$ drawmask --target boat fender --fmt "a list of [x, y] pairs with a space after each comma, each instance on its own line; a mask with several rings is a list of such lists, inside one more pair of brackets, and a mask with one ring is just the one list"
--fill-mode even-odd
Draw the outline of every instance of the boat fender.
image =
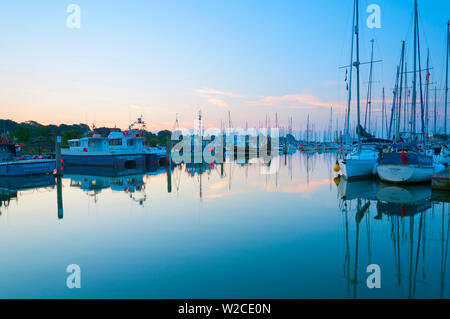
[[129, 131], [123, 131], [124, 138], [125, 137], [127, 137], [129, 133], [127, 132]]
[[336, 163], [333, 169], [335, 172], [339, 172], [340, 171], [340, 167], [338, 161], [336, 161]]
[[335, 185], [339, 185], [340, 181], [340, 176], [338, 176], [333, 179], [333, 180], [335, 184]]

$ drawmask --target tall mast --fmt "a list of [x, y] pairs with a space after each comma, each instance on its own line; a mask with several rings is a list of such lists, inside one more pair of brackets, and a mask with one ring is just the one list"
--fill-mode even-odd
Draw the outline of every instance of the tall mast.
[[[367, 96], [366, 106], [365, 115], [364, 126], [368, 131], [370, 134], [371, 118], [371, 106], [372, 100], [371, 102], [372, 90], [372, 82], [373, 62], [373, 53], [374, 41], [372, 38], [371, 43], [371, 56], [369, 74], [369, 78]], [[368, 120], [368, 126], [366, 126], [367, 124], [367, 118]]]
[[408, 87], [408, 81], [407, 79], [408, 75], [408, 71], [407, 64], [405, 61], [405, 80], [404, 84], [405, 90], [405, 96], [404, 115], [404, 131], [407, 132], [408, 130], [408, 106], [410, 94], [410, 91]]
[[402, 45], [401, 61], [400, 82], [399, 97], [398, 106], [398, 110], [396, 130], [396, 136], [397, 142], [399, 139], [400, 128], [401, 118], [401, 112], [402, 94], [403, 76], [404, 60], [405, 40], [404, 42], [403, 40]]
[[[415, 0], [414, 7], [414, 48], [413, 53], [414, 51], [413, 57], [414, 61], [413, 62], [413, 84], [412, 105], [412, 115], [411, 113], [412, 119], [412, 132], [410, 133], [415, 134], [416, 128], [416, 97], [417, 99], [416, 92], [416, 88], [417, 68], [417, 64], [416, 66], [417, 58], [417, 0]], [[411, 136], [412, 139], [412, 134]]]
[[430, 76], [429, 67], [429, 47], [427, 50], [427, 54], [426, 81], [426, 85], [425, 98], [426, 96], [425, 102], [426, 106], [425, 107], [425, 137], [429, 136], [428, 135], [429, 129], [428, 130], [429, 124], [429, 80]]
[[435, 85], [435, 89], [434, 92], [435, 90], [434, 101], [434, 125], [433, 136], [437, 134], [436, 120], [437, 118], [437, 88]]
[[396, 106], [398, 87], [399, 76], [400, 70], [400, 66], [397, 66], [396, 78], [394, 90], [393, 95], [393, 99], [391, 113], [390, 121], [389, 126], [388, 134], [388, 138], [390, 138], [392, 133], [392, 126], [394, 122], [394, 118], [396, 114], [395, 109], [396, 111]]
[[385, 95], [384, 86], [382, 89], [382, 112], [381, 127], [382, 129], [381, 138], [384, 138], [384, 134], [385, 112]]
[[417, 47], [419, 74], [419, 86], [420, 96], [421, 116], [421, 133], [422, 143], [426, 142], [425, 141], [425, 130], [424, 111], [425, 113], [424, 106], [423, 96], [422, 77], [421, 61], [420, 46], [419, 25], [417, 9], [417, 6], [416, 9], [416, 14], [417, 20], [416, 18], [417, 38]]
[[447, 30], [447, 40], [446, 69], [446, 82], [445, 91], [445, 95], [444, 122], [444, 132], [447, 136], [447, 125], [448, 119], [447, 115], [448, 99], [448, 69], [449, 65], [450, 45], [450, 21], [448, 21]]
[[356, 20], [355, 28], [356, 40], [356, 60], [354, 63], [355, 68], [356, 66], [357, 86], [357, 123], [358, 143], [358, 151], [360, 154], [361, 150], [361, 140], [360, 135], [361, 131], [360, 120], [360, 75], [359, 68], [360, 64], [359, 59], [359, 1], [355, 0], [356, 6], [355, 12]]
[[349, 80], [348, 93], [348, 99], [347, 114], [345, 123], [346, 125], [345, 130], [346, 142], [347, 144], [350, 140], [350, 117], [351, 101], [352, 79], [352, 75], [353, 67], [352, 69], [353, 60], [353, 56], [354, 34], [355, 17], [356, 5], [356, 0], [355, 0], [354, 5], [353, 12], [352, 33], [351, 47], [350, 64]]
[[308, 113], [307, 119], [307, 123], [306, 136], [306, 142], [309, 143], [309, 115]]
[[332, 139], [332, 119], [333, 113], [333, 109], [331, 106], [330, 115], [330, 120], [329, 135], [329, 140], [331, 143]]

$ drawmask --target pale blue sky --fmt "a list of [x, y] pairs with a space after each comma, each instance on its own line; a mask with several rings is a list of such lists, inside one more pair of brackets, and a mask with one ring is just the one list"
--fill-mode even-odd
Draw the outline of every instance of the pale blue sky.
[[[56, 0], [52, 1], [3, 1], [0, 5], [0, 90], [1, 118], [10, 118], [17, 121], [36, 120], [44, 123], [83, 122], [124, 127], [141, 112], [150, 124], [150, 129], [171, 128], [177, 112], [182, 124], [189, 125], [200, 108], [208, 125], [219, 126], [221, 120], [226, 121], [229, 109], [235, 126], [254, 125], [264, 121], [267, 113], [274, 122], [274, 113], [278, 112], [281, 124], [287, 125], [287, 116], [293, 116], [295, 129], [305, 128], [307, 113], [318, 127], [327, 125], [330, 105], [341, 111], [346, 99], [345, 70], [338, 70], [339, 66], [348, 64], [353, 0], [279, 1], [117, 1]], [[361, 61], [370, 59], [370, 39], [375, 38], [375, 59], [384, 59], [383, 63], [374, 66], [374, 99], [380, 99], [382, 86], [386, 87], [387, 100], [392, 100], [392, 89], [402, 40], [412, 41], [413, 0], [361, 0]], [[450, 17], [450, 0], [421, 1], [419, 5], [421, 23], [422, 67], [426, 63], [425, 48], [430, 47], [432, 67], [432, 81], [443, 86], [446, 22]], [[372, 2], [381, 6], [381, 29], [368, 29], [365, 24], [368, 14], [365, 9]], [[66, 8], [73, 2], [81, 7], [81, 29], [68, 29]], [[367, 67], [362, 67], [362, 104], [366, 103]], [[407, 43], [408, 51], [412, 50], [412, 43]], [[336, 114], [342, 124], [342, 115]]]

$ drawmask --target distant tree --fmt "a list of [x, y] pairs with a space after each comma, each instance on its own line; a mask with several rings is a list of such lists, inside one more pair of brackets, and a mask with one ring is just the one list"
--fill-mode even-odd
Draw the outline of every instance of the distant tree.
[[160, 140], [158, 138], [154, 137], [152, 139], [151, 137], [148, 141], [148, 144], [153, 147], [154, 147], [160, 144]]
[[61, 146], [64, 147], [68, 147], [68, 141], [72, 139], [77, 139], [81, 137], [82, 135], [79, 131], [75, 130], [66, 130], [68, 131], [64, 131], [62, 135], [62, 142]]
[[30, 129], [26, 126], [20, 125], [16, 130], [13, 135], [17, 138], [18, 142], [25, 143], [29, 143], [31, 139], [31, 134]]
[[35, 136], [42, 138], [44, 140], [48, 140], [54, 134], [49, 126], [39, 126], [36, 130]]
[[167, 135], [171, 136], [171, 132], [167, 130], [162, 130], [164, 131], [160, 131], [157, 133], [157, 137], [161, 145], [166, 145], [167, 139]]
[[150, 141], [154, 138], [157, 138], [157, 136], [151, 132], [146, 132], [146, 134], [145, 139], [148, 145], [150, 145]]

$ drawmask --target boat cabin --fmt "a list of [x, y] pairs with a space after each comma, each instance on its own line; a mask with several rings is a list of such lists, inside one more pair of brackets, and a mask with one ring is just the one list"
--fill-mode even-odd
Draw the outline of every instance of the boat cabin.
[[4, 143], [0, 143], [0, 162], [4, 162], [9, 161], [15, 159], [16, 154], [15, 145], [13, 144]]
[[68, 141], [70, 151], [81, 152], [105, 152], [124, 151], [143, 152], [144, 138], [139, 132], [131, 131], [124, 131], [122, 132], [112, 132], [106, 137], [95, 135], [78, 139], [73, 139]]

